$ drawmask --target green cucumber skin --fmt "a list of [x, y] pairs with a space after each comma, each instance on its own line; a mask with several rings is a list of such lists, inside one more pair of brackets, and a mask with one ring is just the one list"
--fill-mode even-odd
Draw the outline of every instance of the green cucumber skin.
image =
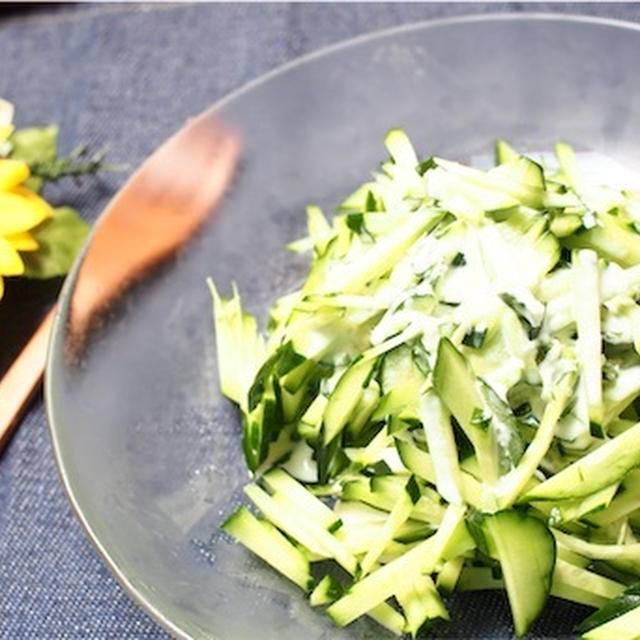
[[640, 625], [640, 607], [636, 607], [620, 615], [597, 627], [591, 629], [582, 635], [583, 640], [638, 640]]
[[600, 609], [584, 620], [576, 629], [576, 631], [583, 634], [604, 625], [610, 621], [628, 612], [640, 607], [640, 582], [628, 588], [620, 595], [616, 598], [610, 601]]

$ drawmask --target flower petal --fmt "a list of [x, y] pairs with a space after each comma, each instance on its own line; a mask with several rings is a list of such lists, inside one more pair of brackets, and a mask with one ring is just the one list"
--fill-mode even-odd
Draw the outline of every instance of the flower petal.
[[14, 128], [13, 125], [0, 125], [0, 142], [2, 142], [8, 139], [13, 132]]
[[11, 124], [13, 120], [14, 110], [14, 105], [6, 99], [0, 98], [0, 126], [12, 125]]
[[52, 215], [51, 207], [41, 198], [28, 190], [21, 187], [17, 187], [10, 191], [0, 191], [0, 236], [8, 235], [31, 229]]
[[24, 182], [30, 175], [30, 171], [28, 165], [24, 162], [16, 160], [0, 158], [0, 190], [10, 190]]
[[20, 252], [35, 251], [39, 248], [38, 242], [32, 234], [27, 231], [6, 235], [5, 238], [13, 248]]
[[0, 276], [0, 300], [3, 296], [4, 290], [4, 284], [2, 276]]
[[24, 271], [24, 264], [19, 254], [4, 237], [0, 237], [0, 275], [21, 275]]

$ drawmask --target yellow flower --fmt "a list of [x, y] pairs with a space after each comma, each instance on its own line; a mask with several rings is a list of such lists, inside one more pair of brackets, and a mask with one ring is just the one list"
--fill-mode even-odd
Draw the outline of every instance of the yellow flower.
[[[4, 291], [3, 276], [16, 276], [24, 273], [24, 264], [19, 252], [38, 250], [38, 243], [29, 231], [52, 215], [51, 208], [43, 199], [22, 184], [30, 175], [29, 167], [23, 162], [7, 158], [0, 158], [0, 299]], [[11, 135], [13, 129], [12, 122], [13, 106], [5, 100], [0, 99], [0, 144]]]
[[12, 122], [13, 118], [14, 108], [12, 104], [4, 99], [0, 98], [0, 143], [7, 139], [11, 134], [13, 130]]

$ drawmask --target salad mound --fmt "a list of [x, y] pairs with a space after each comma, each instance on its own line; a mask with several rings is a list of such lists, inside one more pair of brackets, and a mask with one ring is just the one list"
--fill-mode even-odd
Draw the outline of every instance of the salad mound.
[[244, 454], [254, 479], [244, 490], [260, 516], [243, 505], [222, 528], [296, 584], [341, 627], [366, 614], [396, 634], [415, 634], [434, 621], [449, 619], [445, 599], [456, 590], [506, 589], [517, 636], [526, 634], [552, 595], [600, 609], [579, 627], [585, 639], [637, 639], [640, 626], [640, 541], [640, 316], [640, 195], [581, 166], [569, 144], [557, 143], [554, 155], [522, 156], [502, 140], [495, 145], [495, 167], [480, 169], [436, 157], [419, 160], [405, 132], [394, 128], [384, 139], [390, 156], [373, 177], [345, 199], [330, 222], [317, 206], [307, 208], [308, 236], [289, 245], [290, 250], [312, 254], [310, 270], [302, 286], [273, 303], [266, 335], [259, 334], [257, 320], [243, 311], [237, 290], [226, 300], [212, 287], [221, 391], [242, 409]]

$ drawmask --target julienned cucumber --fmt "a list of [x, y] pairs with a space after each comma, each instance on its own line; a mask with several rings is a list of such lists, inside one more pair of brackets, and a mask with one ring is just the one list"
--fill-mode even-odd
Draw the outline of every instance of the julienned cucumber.
[[496, 166], [485, 171], [440, 158], [419, 159], [405, 133], [395, 128], [384, 138], [389, 155], [378, 172], [343, 201], [330, 222], [317, 206], [307, 208], [308, 236], [288, 245], [292, 251], [311, 251], [311, 272], [302, 286], [273, 303], [267, 334], [260, 335], [256, 319], [243, 312], [237, 290], [225, 301], [211, 282], [221, 390], [242, 409], [244, 454], [255, 479], [244, 491], [261, 517], [242, 506], [222, 527], [296, 585], [340, 627], [366, 615], [395, 634], [417, 636], [423, 628], [449, 620], [445, 598], [457, 589], [506, 588], [517, 635], [525, 635], [543, 611], [549, 595], [600, 608], [580, 627], [585, 639], [638, 638], [640, 626], [637, 587], [626, 588], [640, 577], [640, 400], [640, 196], [631, 188], [602, 184], [566, 143], [557, 144], [554, 155], [523, 156], [504, 141], [496, 142]]

